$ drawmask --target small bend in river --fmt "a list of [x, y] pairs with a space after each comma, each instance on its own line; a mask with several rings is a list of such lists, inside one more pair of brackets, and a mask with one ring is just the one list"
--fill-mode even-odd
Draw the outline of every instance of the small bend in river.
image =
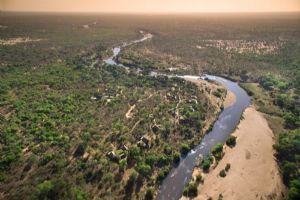
[[[233, 93], [236, 97], [236, 101], [230, 106], [224, 109], [219, 116], [217, 120], [214, 124], [212, 129], [209, 133], [204, 136], [199, 145], [188, 153], [188, 155], [181, 159], [180, 163], [177, 167], [172, 169], [171, 171], [162, 183], [157, 196], [157, 200], [177, 200], [182, 196], [183, 190], [186, 184], [190, 181], [195, 164], [196, 160], [200, 157], [204, 157], [208, 156], [212, 147], [218, 143], [224, 143], [230, 134], [231, 134], [238, 124], [241, 116], [244, 111], [250, 104], [250, 98], [244, 90], [236, 83], [221, 77], [210, 75], [205, 75], [207, 79], [213, 80], [220, 83], [229, 91]], [[149, 33], [140, 32], [143, 34], [143, 38], [138, 40], [133, 41], [114, 48], [113, 51], [113, 56], [103, 61], [111, 65], [117, 65], [121, 67], [127, 67], [119, 63], [115, 59], [120, 52], [122, 47], [124, 47], [150, 39], [154, 36]], [[202, 78], [198, 76], [188, 75], [183, 76], [177, 76], [183, 78], [188, 78], [197, 79]], [[155, 71], [151, 74], [157, 74]]]

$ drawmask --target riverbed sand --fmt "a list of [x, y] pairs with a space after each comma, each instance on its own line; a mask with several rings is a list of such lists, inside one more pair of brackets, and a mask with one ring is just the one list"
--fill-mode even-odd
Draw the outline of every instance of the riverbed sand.
[[236, 97], [233, 92], [232, 92], [228, 90], [226, 96], [224, 103], [223, 102], [224, 108], [225, 108], [229, 107], [235, 103], [236, 99]]
[[[216, 168], [204, 176], [204, 183], [199, 185], [198, 190], [198, 196], [194, 199], [202, 200], [206, 200], [210, 197], [215, 200], [221, 194], [225, 200], [253, 200], [257, 199], [262, 200], [268, 199], [273, 200], [282, 199], [282, 193], [284, 193], [284, 187], [279, 173], [277, 164], [274, 158], [274, 151], [272, 145], [275, 143], [273, 134], [262, 114], [257, 111], [252, 107], [248, 107], [243, 114], [244, 118], [239, 125], [237, 130], [232, 134], [237, 136], [237, 145], [233, 148], [225, 147], [225, 154], [223, 158], [219, 163]], [[228, 162], [232, 165], [225, 178], [219, 177], [219, 172], [223, 169]]]

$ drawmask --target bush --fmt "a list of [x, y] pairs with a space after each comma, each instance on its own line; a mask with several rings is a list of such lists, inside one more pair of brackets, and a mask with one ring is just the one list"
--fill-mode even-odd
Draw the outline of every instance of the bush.
[[164, 155], [160, 155], [158, 158], [158, 166], [161, 166], [159, 167], [164, 166], [169, 164], [169, 160], [168, 157]]
[[147, 155], [145, 161], [146, 164], [152, 167], [156, 164], [158, 159], [157, 155], [153, 154], [149, 154], [151, 155]]
[[299, 127], [300, 127], [300, 121], [299, 116], [297, 116], [294, 114], [290, 112], [286, 113], [285, 112], [284, 118], [285, 122], [284, 120], [285, 127], [291, 129], [295, 129]]
[[127, 158], [128, 162], [135, 161], [133, 160], [138, 160], [140, 155], [141, 155], [140, 149], [137, 147], [133, 147], [129, 149], [128, 152], [128, 156]]
[[142, 164], [138, 164], [137, 169], [140, 174], [144, 177], [146, 177], [150, 176], [152, 171], [151, 172], [151, 167], [148, 165], [144, 163], [140, 163]]
[[219, 173], [220, 177], [225, 177], [226, 175], [226, 173], [224, 169], [222, 169]]
[[279, 164], [282, 174], [284, 183], [288, 186], [289, 190], [288, 195], [288, 200], [292, 200], [299, 199], [300, 189], [300, 177], [299, 170], [300, 170], [298, 162], [299, 162], [300, 154], [300, 130], [296, 128], [296, 130], [286, 132], [279, 135], [279, 139], [278, 144], [274, 145], [275, 150], [277, 151], [276, 156], [280, 164]]
[[232, 148], [233, 147], [236, 145], [236, 137], [231, 135], [226, 141], [226, 145]]
[[158, 172], [157, 181], [159, 183], [161, 183], [168, 174], [170, 170], [170, 168], [169, 167], [165, 167], [163, 168]]
[[300, 198], [300, 182], [299, 178], [298, 180], [294, 179], [296, 180], [292, 180], [290, 186], [290, 188], [288, 194], [288, 200], [299, 200]]
[[225, 167], [225, 171], [228, 172], [231, 166], [228, 162]]
[[183, 194], [184, 196], [192, 198], [197, 196], [198, 194], [197, 184], [195, 183], [189, 183], [184, 189]]
[[217, 91], [213, 91], [213, 95], [219, 98], [222, 96], [221, 92], [216, 90]]
[[119, 164], [119, 170], [120, 172], [124, 172], [127, 164], [125, 159], [124, 159], [120, 161]]
[[174, 152], [173, 155], [173, 162], [176, 164], [180, 162], [180, 153], [178, 152]]
[[191, 150], [189, 145], [187, 144], [182, 144], [181, 147], [181, 152], [184, 156], [185, 155]]
[[218, 161], [222, 159], [223, 155], [223, 145], [219, 143], [220, 144], [216, 144], [212, 149], [212, 153], [213, 155]]
[[154, 197], [154, 191], [152, 187], [151, 187], [147, 189], [145, 196], [145, 200], [152, 200]]
[[198, 183], [203, 181], [203, 178], [201, 174], [198, 174], [196, 177], [196, 182]]
[[210, 159], [206, 159], [202, 162], [201, 167], [203, 170], [203, 171], [208, 172], [210, 168], [211, 164], [211, 163]]
[[55, 179], [53, 180], [47, 180], [37, 185], [37, 193], [38, 199], [50, 199], [48, 200], [55, 199], [74, 199], [74, 196], [76, 196], [76, 194], [74, 190], [72, 188], [70, 184], [64, 180], [60, 179]]

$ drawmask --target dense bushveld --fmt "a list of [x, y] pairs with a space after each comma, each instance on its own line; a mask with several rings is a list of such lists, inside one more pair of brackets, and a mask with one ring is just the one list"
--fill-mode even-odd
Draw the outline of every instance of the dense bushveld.
[[[214, 110], [212, 106], [208, 111], [210, 102], [195, 85], [178, 78], [155, 77], [139, 76], [114, 66], [103, 66], [96, 68], [79, 68], [75, 66], [60, 64], [53, 64], [32, 68], [23, 68], [11, 66], [1, 68], [1, 148], [0, 159], [1, 181], [0, 190], [10, 199], [29, 198], [47, 198], [54, 193], [61, 198], [69, 198], [73, 195], [90, 197], [109, 198], [125, 197], [132, 198], [131, 194], [134, 189], [141, 199], [146, 191], [146, 185], [156, 188], [170, 168], [179, 161], [181, 152], [186, 154], [186, 148], [190, 149], [200, 140], [202, 127], [208, 113]], [[130, 174], [136, 174], [135, 181], [131, 183]], [[132, 105], [136, 105], [130, 114], [126, 114]], [[105, 156], [110, 151], [114, 152], [109, 157]], [[143, 135], [147, 140], [142, 140]], [[185, 145], [181, 145], [184, 140]]]
[[[253, 96], [254, 102], [260, 111], [264, 112], [279, 141], [275, 147], [285, 183], [290, 187], [289, 199], [299, 199], [299, 134], [300, 26], [299, 14], [211, 15], [143, 16], [135, 15], [118, 16], [114, 15], [77, 15], [1, 13], [0, 20], [0, 63], [1, 67], [0, 76], [0, 151], [0, 192], [8, 199], [32, 198], [49, 199], [49, 194], [57, 194], [51, 198], [87, 199], [96, 196], [101, 199], [110, 198], [151, 198], [159, 183], [169, 171], [170, 167], [180, 159], [180, 153], [186, 153], [201, 137], [198, 133], [201, 129], [207, 116], [215, 112], [208, 99], [193, 85], [179, 79], [151, 78], [129, 73], [115, 67], [102, 65], [101, 59], [109, 56], [111, 47], [139, 37], [139, 29], [151, 32], [154, 36], [151, 40], [126, 48], [118, 58], [119, 61], [133, 68], [140, 68], [146, 73], [152, 70], [174, 73], [197, 74], [204, 72], [225, 76], [241, 82], [242, 86]], [[28, 38], [36, 41], [4, 45], [6, 41]], [[149, 146], [139, 142], [143, 135], [149, 142]], [[104, 154], [113, 150], [110, 159]], [[120, 150], [125, 143], [129, 150]], [[125, 155], [126, 159], [119, 159]]]
[[[117, 199], [152, 198], [159, 185], [171, 168], [179, 162], [181, 154], [185, 154], [198, 143], [204, 133], [203, 128], [208, 117], [215, 116], [216, 108], [197, 86], [184, 80], [175, 78], [143, 76], [116, 66], [107, 66], [101, 60], [111, 54], [109, 50], [112, 45], [138, 38], [138, 28], [127, 30], [120, 18], [110, 17], [112, 23], [119, 22], [108, 27], [100, 23], [102, 19], [108, 24], [106, 17], [76, 16], [46, 16], [16, 15], [7, 14], [3, 17], [6, 28], [0, 31], [3, 42], [12, 38], [29, 38], [33, 41], [8, 45], [3, 43], [1, 47], [0, 88], [0, 143], [0, 183], [1, 199], [88, 199], [96, 197], [100, 199]], [[82, 25], [90, 23], [89, 28]], [[38, 38], [43, 40], [34, 41]]]

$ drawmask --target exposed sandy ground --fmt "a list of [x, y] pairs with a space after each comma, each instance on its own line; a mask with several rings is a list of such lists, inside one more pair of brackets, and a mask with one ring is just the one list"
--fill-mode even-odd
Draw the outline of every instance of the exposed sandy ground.
[[[237, 130], [232, 134], [237, 136], [237, 145], [233, 148], [225, 147], [225, 155], [215, 169], [205, 176], [204, 181], [204, 185], [200, 184], [198, 190], [199, 195], [195, 199], [206, 200], [211, 196], [214, 200], [218, 198], [219, 194], [223, 194], [223, 199], [227, 200], [253, 200], [257, 199], [261, 200], [268, 199], [273, 200], [282, 199], [282, 193], [285, 190], [278, 171], [278, 167], [273, 155], [274, 155], [274, 151], [272, 147], [274, 143], [274, 136], [265, 119], [262, 114], [257, 111], [252, 107], [248, 107], [244, 113], [244, 118], [239, 125]], [[224, 179], [219, 176], [219, 172], [223, 169], [228, 162], [232, 166]]]
[[44, 39], [31, 39], [28, 37], [24, 38], [20, 37], [16, 38], [14, 38], [3, 40], [4, 39], [0, 39], [0, 45], [15, 45], [19, 43], [37, 42], [42, 40]]
[[0, 29], [4, 29], [8, 28], [8, 26], [0, 25]]
[[131, 106], [130, 107], [126, 114], [125, 115], [126, 118], [128, 119], [132, 117], [133, 113], [132, 112], [136, 106], [135, 104]]
[[224, 103], [223, 102], [224, 108], [230, 107], [233, 103], [234, 105], [235, 100], [236, 102], [236, 97], [233, 92], [229, 91], [227, 91], [226, 97]]

